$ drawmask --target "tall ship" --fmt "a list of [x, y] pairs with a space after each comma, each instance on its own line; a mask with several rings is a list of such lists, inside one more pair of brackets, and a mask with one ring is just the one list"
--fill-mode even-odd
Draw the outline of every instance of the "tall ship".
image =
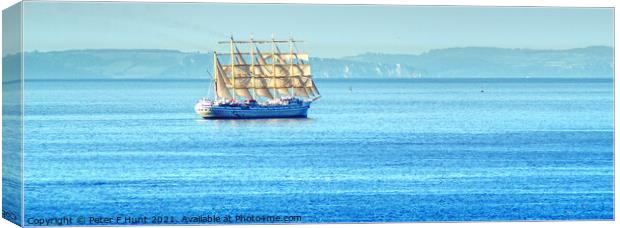
[[[213, 79], [211, 87], [212, 97], [208, 98], [203, 97], [195, 105], [195, 112], [204, 119], [236, 119], [259, 118], [306, 118], [311, 104], [321, 96], [312, 78], [308, 54], [299, 51], [296, 44], [302, 42], [293, 39], [292, 37], [287, 40], [256, 40], [252, 38], [248, 40], [236, 40], [231, 37], [229, 41], [221, 41], [217, 44], [228, 44], [230, 50], [226, 53], [213, 52]], [[289, 50], [281, 51], [281, 46], [285, 46]]]

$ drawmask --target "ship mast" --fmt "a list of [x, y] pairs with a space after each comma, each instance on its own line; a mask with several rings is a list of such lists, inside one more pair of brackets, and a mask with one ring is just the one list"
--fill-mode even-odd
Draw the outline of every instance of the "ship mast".
[[215, 96], [216, 101], [219, 97], [218, 88], [217, 90], [218, 85], [217, 84], [221, 82], [218, 82], [218, 78], [217, 76], [218, 72], [217, 59], [217, 54], [215, 50], [213, 52], [213, 79], [215, 83], [214, 82]]
[[292, 36], [289, 36], [289, 64], [289, 70], [288, 77], [292, 84], [291, 95], [293, 98], [295, 95], [295, 86], [293, 78], [292, 80], [293, 74], [293, 55], [292, 40]]
[[[320, 97], [312, 79], [311, 67], [308, 63], [309, 57], [307, 53], [301, 53], [295, 43], [302, 42], [295, 40], [290, 35], [288, 40], [277, 40], [273, 37], [269, 40], [256, 40], [252, 37], [248, 40], [236, 40], [231, 36], [229, 40], [217, 42], [230, 46], [230, 53], [214, 51], [214, 72], [215, 88], [218, 99], [236, 100], [238, 96], [251, 100], [257, 98], [276, 99], [285, 96], [312, 98]], [[268, 45], [271, 44], [271, 52], [262, 53], [258, 45]], [[288, 53], [280, 51], [278, 44], [286, 44], [290, 45]], [[218, 57], [230, 59], [223, 64]], [[251, 60], [248, 64], [247, 57]]]
[[254, 58], [254, 51], [253, 36], [251, 36], [250, 41], [250, 53], [251, 63], [250, 72], [252, 88], [252, 97], [255, 98], [256, 98], [256, 92], [255, 79]]
[[277, 91], [276, 87], [277, 87], [276, 79], [275, 62], [276, 64], [275, 49], [275, 41], [273, 33], [272, 35], [272, 73], [273, 91], [274, 97], [277, 97]]
[[230, 41], [230, 45], [231, 61], [232, 87], [232, 94], [233, 100], [236, 100], [236, 89], [235, 70], [235, 64], [234, 47], [234, 43], [232, 35], [231, 34]]

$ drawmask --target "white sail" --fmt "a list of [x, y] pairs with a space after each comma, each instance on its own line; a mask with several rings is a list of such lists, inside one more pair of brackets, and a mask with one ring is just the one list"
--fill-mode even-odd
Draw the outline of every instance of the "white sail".
[[306, 89], [303, 87], [295, 87], [294, 89], [293, 87], [294, 93], [297, 96], [299, 96], [307, 98], [309, 97], [307, 91], [306, 93]]
[[[310, 66], [306, 64], [302, 65], [293, 65], [292, 72], [290, 72], [290, 65], [276, 65], [274, 66], [270, 64], [264, 65], [258, 64], [254, 64], [254, 77], [281, 77], [298, 76], [311, 77], [311, 71]], [[251, 65], [235, 65], [234, 68], [235, 73], [235, 77], [251, 77]], [[232, 76], [232, 65], [225, 65], [222, 67], [226, 75]], [[274, 75], [273, 71], [275, 67], [275, 73]]]
[[320, 96], [320, 94], [315, 84], [311, 79], [310, 82], [311, 86], [309, 87], [311, 90], [315, 95], [316, 96]]
[[254, 90], [257, 95], [265, 97], [269, 99], [273, 99], [274, 98], [270, 91], [269, 90], [269, 89], [262, 88], [258, 88]]
[[256, 56], [258, 64], [254, 64], [254, 72], [256, 77], [273, 77], [272, 67], [274, 67], [270, 64], [267, 64], [266, 58], [264, 56], [258, 48], [256, 48], [256, 52], [257, 54]]
[[290, 95], [289, 92], [288, 88], [292, 88], [292, 84], [290, 78], [276, 78], [275, 83], [276, 84], [275, 87], [277, 87], [277, 91], [280, 96], [286, 96]]
[[232, 65], [226, 65], [222, 66], [223, 71], [228, 75], [228, 77], [232, 78], [232, 76], [233, 68], [234, 68], [235, 76], [237, 78], [247, 78], [251, 77], [251, 66], [249, 65], [235, 65], [234, 67]]
[[311, 68], [309, 64], [305, 64], [299, 63], [301, 64], [293, 64], [293, 71], [290, 73], [293, 75], [308, 76], [308, 77], [312, 75]]
[[[241, 41], [231, 42], [231, 49], [230, 58], [225, 54], [214, 54], [216, 61], [216, 77], [217, 83], [216, 87], [218, 97], [230, 98], [233, 91], [235, 95], [247, 99], [254, 99], [260, 97], [270, 99], [283, 96], [316, 97], [320, 95], [312, 79], [311, 66], [306, 62], [310, 59], [307, 53], [290, 52], [291, 53], [281, 53], [280, 48], [276, 45], [272, 52], [264, 53], [256, 46], [251, 45], [250, 48], [255, 49], [250, 52], [243, 52], [237, 44], [246, 43], [251, 44], [255, 42], [251, 40], [249, 41]], [[220, 64], [218, 56], [224, 56], [229, 61], [228, 65]], [[251, 64], [247, 61], [251, 58]]]
[[275, 57], [276, 63], [277, 64], [286, 64], [286, 60], [282, 57], [282, 54], [278, 46], [275, 46], [275, 49], [276, 51], [272, 57], [272, 58]]
[[235, 57], [235, 64], [238, 64], [245, 65], [246, 63], [245, 59], [244, 59], [242, 54], [240, 52], [237, 46], [235, 44], [235, 50], [236, 52], [234, 53]]
[[290, 94], [289, 95], [289, 90], [286, 88], [277, 88], [277, 94], [280, 96], [289, 96]]
[[318, 96], [312, 91], [312, 87], [313, 81], [310, 79], [302, 79], [303, 81], [303, 88], [306, 92], [308, 95], [313, 97]]
[[292, 53], [292, 55], [287, 55], [286, 54], [284, 58], [291, 59], [296, 59], [300, 61], [308, 61], [309, 59], [309, 55], [306, 53]]
[[302, 78], [303, 77], [291, 77], [292, 84], [290, 85], [293, 87], [305, 87], [305, 84]]
[[252, 82], [253, 84], [251, 88], [254, 88], [254, 91], [256, 95], [268, 98], [268, 99], [272, 99], [274, 98], [269, 89], [270, 87], [270, 79], [266, 78], [258, 78], [254, 77]]
[[235, 88], [239, 89], [240, 88], [246, 89], [253, 88], [252, 81], [252, 79], [250, 78], [235, 78]]
[[237, 96], [241, 96], [248, 100], [252, 100], [253, 98], [249, 90], [244, 88], [237, 88], [236, 87], [235, 92]]
[[228, 80], [227, 76], [226, 71], [223, 70], [222, 66], [219, 61], [218, 59], [217, 62], [217, 66], [216, 70], [218, 76], [222, 78], [217, 78], [218, 81], [223, 81], [226, 86], [228, 86], [232, 87], [232, 83]]
[[266, 59], [265, 54], [264, 56], [258, 48], [256, 48], [257, 58], [257, 62], [261, 65], [267, 65]]
[[218, 71], [216, 74], [216, 85], [217, 97], [220, 97], [228, 99], [232, 99], [232, 97], [228, 89], [227, 85], [222, 76], [221, 72]]
[[267, 59], [271, 59], [274, 57], [280, 60], [280, 63], [285, 62], [289, 62], [296, 59], [301, 60], [307, 61], [308, 59], [308, 54], [306, 53], [292, 53], [294, 54], [286, 53], [263, 53], [259, 55], [262, 57], [260, 58]]
[[276, 78], [276, 87], [282, 87], [289, 88], [293, 87], [293, 84], [290, 78]]
[[269, 83], [271, 83], [271, 79], [267, 78], [254, 78], [254, 88], [269, 88], [273, 86]]
[[312, 89], [307, 87], [305, 88], [304, 88], [309, 96], [314, 97], [318, 95], [315, 94], [313, 94], [315, 93], [311, 90]]

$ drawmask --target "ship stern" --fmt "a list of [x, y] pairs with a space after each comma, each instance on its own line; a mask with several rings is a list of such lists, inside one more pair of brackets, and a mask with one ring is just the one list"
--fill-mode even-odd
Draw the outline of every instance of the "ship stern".
[[202, 99], [195, 104], [194, 109], [197, 115], [201, 117], [206, 119], [215, 117], [214, 113], [212, 109], [213, 105], [213, 102], [203, 99]]

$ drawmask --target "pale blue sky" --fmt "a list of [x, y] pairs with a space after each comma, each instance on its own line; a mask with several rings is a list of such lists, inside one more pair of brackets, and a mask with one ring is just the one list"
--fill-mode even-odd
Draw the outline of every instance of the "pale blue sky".
[[26, 51], [38, 50], [42, 51], [76, 49], [116, 48], [121, 49], [169, 49], [206, 52], [214, 49], [216, 41], [226, 39], [231, 34], [238, 38], [248, 38], [250, 33], [254, 34], [255, 39], [270, 38], [273, 32], [277, 38], [287, 38], [292, 33], [295, 38], [307, 41], [304, 46], [313, 56], [330, 57], [348, 56], [368, 52], [401, 53], [416, 53], [437, 48], [476, 46], [518, 48], [562, 49], [597, 45], [613, 46], [613, 8], [552, 8], [534, 7], [512, 8], [490, 7], [435, 7], [413, 6], [271, 5], [191, 3], [75, 3], [26, 2], [24, 10], [24, 47]]

